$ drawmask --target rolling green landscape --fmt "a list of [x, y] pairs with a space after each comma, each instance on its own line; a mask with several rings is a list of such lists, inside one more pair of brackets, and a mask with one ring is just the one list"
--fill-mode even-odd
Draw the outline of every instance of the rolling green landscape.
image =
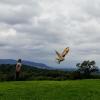
[[74, 80], [58, 81], [21, 81], [5, 82], [1, 82], [0, 85], [0, 100], [100, 100], [100, 80], [98, 79], [99, 80], [95, 80], [91, 79], [93, 80]]
[[20, 76], [18, 81], [16, 81], [15, 74], [15, 64], [0, 64], [0, 100], [100, 100], [100, 72], [96, 65], [95, 61], [91, 61], [87, 60], [89, 61], [84, 61], [81, 63], [76, 64], [77, 68], [77, 70], [73, 70], [67, 71], [69, 70], [46, 69], [38, 68], [33, 66], [25, 65], [23, 64], [22, 68], [21, 69]]

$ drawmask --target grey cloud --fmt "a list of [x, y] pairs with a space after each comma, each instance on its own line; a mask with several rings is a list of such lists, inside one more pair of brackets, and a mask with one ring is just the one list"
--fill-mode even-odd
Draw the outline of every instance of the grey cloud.
[[99, 17], [100, 17], [100, 12], [99, 14], [100, 10], [100, 6], [98, 5], [100, 5], [100, 1], [98, 0], [94, 1], [96, 0], [88, 0], [86, 4], [84, 6], [85, 12], [88, 12], [86, 13], [90, 15], [90, 16], [95, 18], [96, 16], [96, 18]]
[[31, 4], [35, 2], [35, 0], [28, 0], [30, 1], [24, 0], [0, 0], [0, 3], [12, 5], [27, 4]]
[[[34, 16], [38, 16], [39, 14], [38, 10], [39, 12], [40, 10], [38, 9], [40, 9], [38, 4], [33, 4], [32, 6], [28, 5], [14, 5], [16, 6], [10, 5], [6, 5], [2, 4], [4, 5], [0, 4], [0, 14], [1, 18], [0, 16], [0, 22], [10, 24], [14, 25], [12, 24], [25, 24], [26, 22], [26, 24], [30, 23], [30, 19]], [[33, 8], [34, 5], [34, 10]]]
[[[40, 61], [41, 62], [55, 66], [61, 67], [62, 66], [75, 66], [75, 64], [81, 60], [90, 59], [96, 59], [98, 64], [99, 64], [98, 57], [99, 59], [100, 51], [100, 46], [99, 48], [100, 40], [100, 34], [99, 36], [100, 30], [100, 22], [99, 18], [97, 18], [99, 10], [100, 10], [98, 4], [99, 0], [87, 0], [83, 1], [75, 0], [77, 1], [69, 0], [54, 0], [54, 3], [51, 2], [51, 0], [29, 0], [31, 1], [23, 0], [18, 1], [12, 0], [1, 0], [0, 3], [0, 27], [0, 39], [0, 43], [1, 42], [0, 46], [2, 55], [0, 55], [0, 58], [13, 58], [18, 59], [16, 58], [21, 57], [23, 59]], [[60, 65], [55, 64], [55, 50], [62, 51], [62, 49], [68, 46], [70, 47], [70, 52], [65, 62], [64, 62]], [[13, 36], [9, 34], [9, 29], [13, 30], [15, 34]], [[1, 33], [5, 34], [6, 35], [1, 35]]]
[[0, 48], [7, 46], [9, 44], [1, 43], [0, 44]]

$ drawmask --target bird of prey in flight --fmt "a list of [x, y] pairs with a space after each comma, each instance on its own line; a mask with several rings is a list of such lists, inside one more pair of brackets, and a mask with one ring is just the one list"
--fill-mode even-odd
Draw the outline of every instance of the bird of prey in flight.
[[57, 58], [56, 59], [59, 64], [61, 64], [59, 63], [65, 60], [65, 56], [67, 55], [69, 51], [69, 47], [67, 47], [67, 49], [66, 47], [62, 53], [60, 53], [57, 51], [56, 50]]

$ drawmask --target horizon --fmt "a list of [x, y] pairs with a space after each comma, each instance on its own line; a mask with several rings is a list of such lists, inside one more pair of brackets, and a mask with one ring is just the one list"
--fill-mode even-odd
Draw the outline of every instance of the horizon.
[[[74, 67], [73, 66], [68, 66], [67, 67], [65, 66], [66, 67], [62, 66], [62, 67], [50, 66], [48, 64], [42, 63], [42, 62], [30, 61], [30, 60], [25, 60], [25, 59], [22, 59], [22, 64], [23, 64], [23, 62], [38, 63], [38, 64], [43, 64], [46, 65], [48, 67], [56, 69], [57, 68], [57, 69], [77, 69], [77, 66], [76, 65]], [[12, 60], [17, 62], [18, 59], [16, 60], [16, 59], [0, 59], [0, 60]], [[100, 69], [99, 66], [97, 66]], [[80, 63], [82, 63], [81, 61]], [[3, 64], [3, 63], [2, 63]], [[76, 64], [77, 64], [77, 63]], [[35, 67], [35, 66], [34, 66]]]
[[[33, 61], [46, 64], [46, 65], [51, 66], [55, 66], [55, 68], [62, 68], [62, 65], [64, 68], [71, 67], [75, 67], [77, 62], [78, 63], [79, 63], [85, 60], [95, 60], [97, 66], [100, 66], [100, 61], [99, 63], [100, 55], [100, 24], [100, 15], [99, 13], [100, 9], [100, 5], [99, 7], [100, 1], [98, 0], [52, 0], [28, 0], [30, 1], [24, 0], [17, 1], [15, 0], [0, 0], [0, 59], [20, 59], [18, 58], [24, 59], [29, 61]], [[65, 47], [69, 47], [70, 49], [69, 53], [66, 57], [65, 61], [61, 62], [61, 64], [57, 64], [55, 60], [56, 55], [55, 50], [59, 51], [57, 52], [62, 52]]]
[[[68, 68], [78, 68], [76, 67], [63, 67], [63, 66], [59, 68], [60, 67], [50, 66], [47, 64], [40, 62], [33, 61], [22, 59], [22, 65], [24, 60], [25, 61], [33, 63], [37, 63], [46, 65], [47, 67], [54, 68], [58, 68], [58, 69], [62, 68], [62, 69], [66, 68], [70, 69]], [[1, 60], [9, 60], [18, 61], [16, 59], [0, 59]]]

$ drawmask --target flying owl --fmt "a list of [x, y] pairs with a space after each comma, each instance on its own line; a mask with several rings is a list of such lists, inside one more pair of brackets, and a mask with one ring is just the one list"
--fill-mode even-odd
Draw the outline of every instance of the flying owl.
[[62, 53], [60, 53], [57, 51], [56, 50], [57, 58], [56, 59], [59, 64], [61, 64], [59, 63], [65, 60], [65, 56], [67, 55], [69, 51], [69, 47], [67, 47], [67, 49], [66, 47]]

